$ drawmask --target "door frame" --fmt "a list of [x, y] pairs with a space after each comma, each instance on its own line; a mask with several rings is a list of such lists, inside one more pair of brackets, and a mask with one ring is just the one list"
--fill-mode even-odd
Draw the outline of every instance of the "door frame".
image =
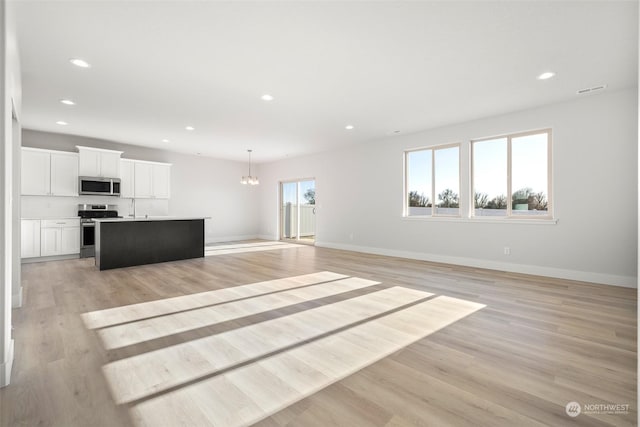
[[[278, 202], [277, 225], [278, 237], [279, 241], [290, 242], [294, 242], [297, 244], [315, 245], [317, 230], [317, 222], [314, 231], [314, 237], [313, 241], [301, 239], [299, 235], [294, 239], [283, 237], [282, 221], [283, 207], [283, 185], [285, 184], [296, 183], [297, 192], [296, 195], [299, 207], [300, 206], [299, 199], [299, 188], [298, 183], [306, 181], [314, 181], [314, 188], [315, 190], [316, 177], [307, 177], [305, 178], [286, 179], [278, 181]], [[317, 207], [317, 198], [316, 200], [316, 209]]]

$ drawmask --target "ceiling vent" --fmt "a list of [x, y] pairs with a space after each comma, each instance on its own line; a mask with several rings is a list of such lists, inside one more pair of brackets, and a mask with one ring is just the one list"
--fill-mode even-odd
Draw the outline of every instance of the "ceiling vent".
[[600, 85], [591, 87], [587, 88], [584, 88], [577, 91], [577, 95], [583, 95], [602, 91], [607, 88], [607, 85]]

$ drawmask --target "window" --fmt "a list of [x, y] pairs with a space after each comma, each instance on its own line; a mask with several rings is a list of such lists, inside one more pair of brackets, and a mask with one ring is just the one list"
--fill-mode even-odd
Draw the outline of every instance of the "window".
[[408, 151], [405, 152], [405, 216], [460, 216], [459, 202], [460, 184], [460, 148], [458, 144], [452, 145]]
[[473, 217], [552, 217], [551, 204], [551, 130], [537, 131], [479, 140], [471, 141], [472, 159]]

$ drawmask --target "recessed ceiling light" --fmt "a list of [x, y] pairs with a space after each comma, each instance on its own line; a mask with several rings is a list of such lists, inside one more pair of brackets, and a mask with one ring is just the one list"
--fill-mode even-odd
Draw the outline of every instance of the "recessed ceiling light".
[[64, 126], [68, 125], [68, 123], [64, 121], [57, 121], [56, 124]]
[[354, 126], [352, 125], [347, 125], [346, 124], [345, 129], [350, 130], [354, 129]]
[[75, 102], [69, 99], [62, 99], [59, 101], [63, 104], [71, 106], [76, 104]]
[[265, 101], [270, 101], [274, 100], [274, 97], [272, 95], [268, 94], [265, 94], [261, 96], [261, 99]]
[[540, 80], [544, 80], [549, 79], [555, 76], [555, 73], [553, 72], [545, 72], [541, 74], [537, 77]]
[[196, 129], [192, 126], [187, 126], [184, 128], [188, 131], [192, 131]]
[[164, 143], [168, 143], [171, 141], [168, 139], [162, 139], [162, 142]]
[[87, 62], [81, 59], [75, 58], [69, 60], [74, 65], [83, 68], [88, 68], [92, 66]]

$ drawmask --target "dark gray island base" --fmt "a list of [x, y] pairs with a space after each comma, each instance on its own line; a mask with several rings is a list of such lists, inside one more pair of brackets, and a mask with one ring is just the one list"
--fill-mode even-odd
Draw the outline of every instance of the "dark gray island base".
[[204, 257], [204, 219], [199, 217], [194, 219], [114, 219], [96, 220], [95, 235], [95, 258], [96, 266], [101, 270], [187, 259], [193, 258]]

